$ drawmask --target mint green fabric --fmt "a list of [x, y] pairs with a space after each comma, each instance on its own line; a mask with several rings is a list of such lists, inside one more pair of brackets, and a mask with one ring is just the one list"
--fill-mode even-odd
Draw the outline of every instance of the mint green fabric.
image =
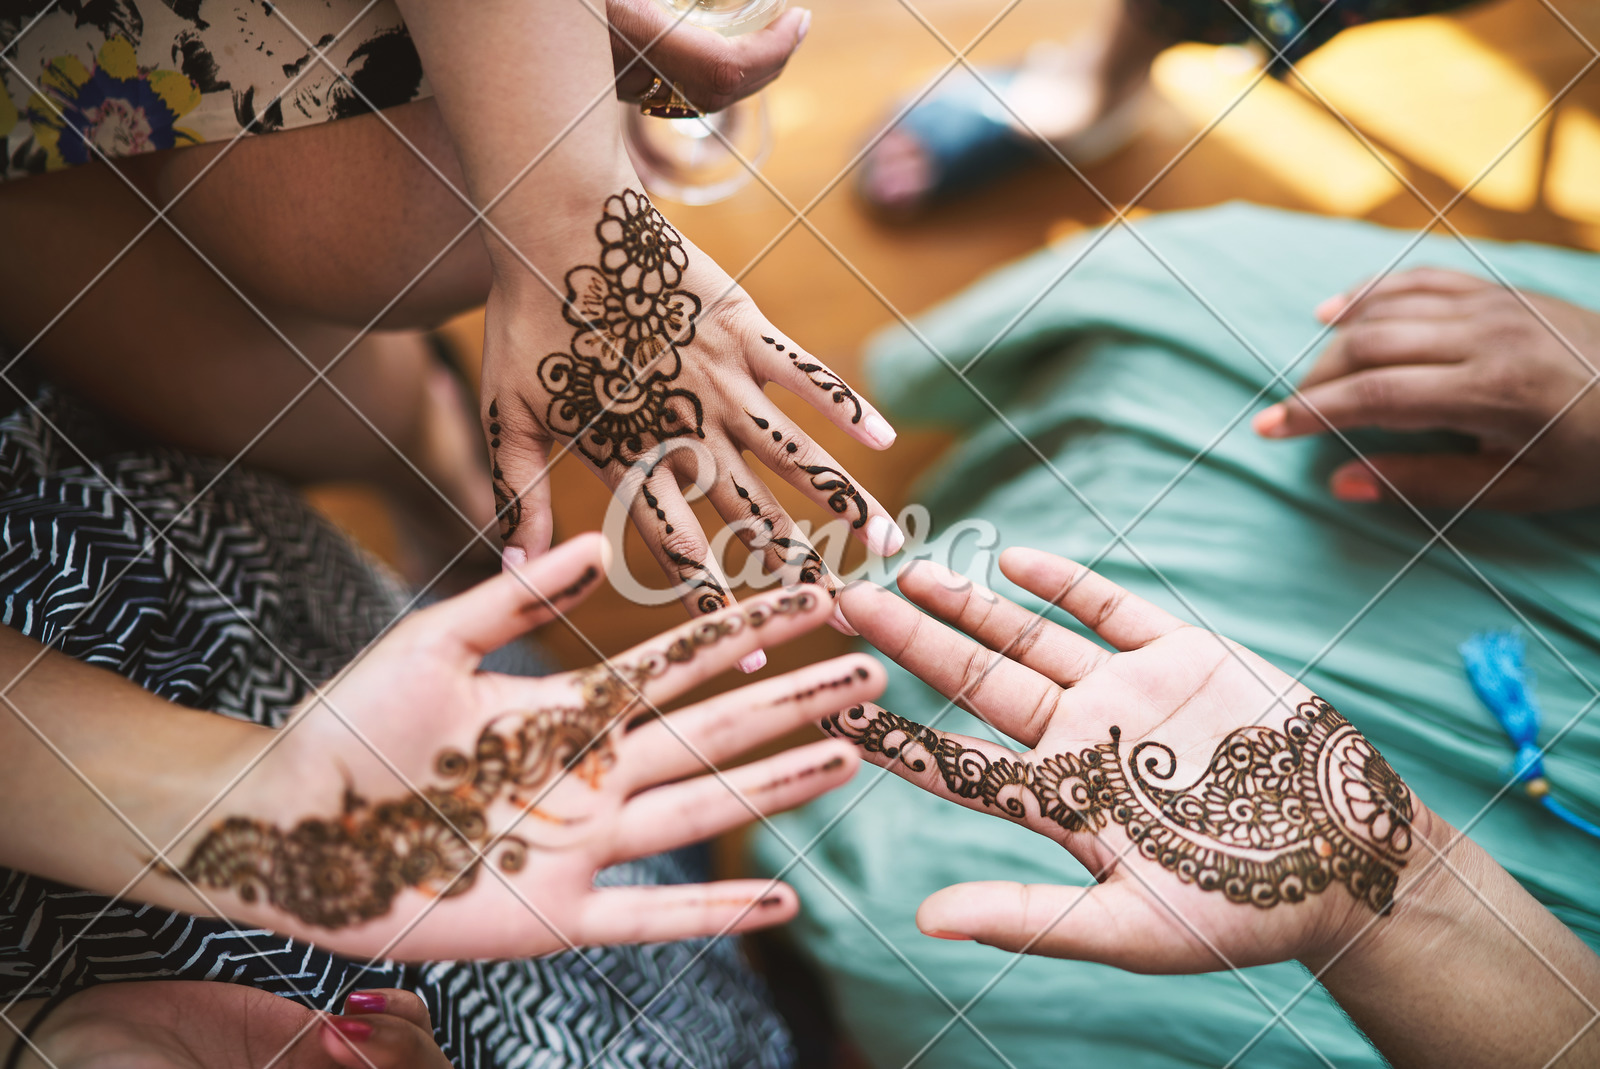
[[[1524, 517], [1470, 513], [1448, 535], [1464, 557], [1435, 544], [1420, 520], [1398, 507], [1340, 505], [1324, 489], [1327, 474], [1350, 455], [1337, 441], [1263, 442], [1248, 429], [1253, 397], [1272, 377], [1244, 342], [1275, 369], [1289, 367], [1316, 338], [1315, 305], [1395, 263], [1487, 272], [1459, 242], [1386, 229], [1241, 205], [1141, 220], [1152, 253], [1121, 229], [1046, 251], [997, 272], [920, 321], [925, 338], [957, 365], [968, 361], [1061, 272], [1072, 269], [972, 371], [971, 380], [1051, 462], [1054, 474], [914, 337], [899, 329], [875, 340], [869, 365], [873, 395], [901, 423], [957, 427], [965, 436], [915, 494], [942, 530], [969, 516], [993, 522], [1001, 545], [1038, 546], [1085, 562], [1165, 608], [1237, 639], [1291, 673], [1316, 660], [1306, 680], [1368, 734], [1425, 801], [1481, 844], [1592, 946], [1600, 945], [1600, 846], [1514, 793], [1489, 805], [1506, 778], [1510, 746], [1469, 689], [1455, 646], [1478, 629], [1524, 627], [1549, 741], [1584, 712], [1595, 691], [1561, 663], [1600, 678], [1600, 512]], [[805, 905], [793, 932], [826, 974], [843, 1019], [876, 1066], [921, 1067], [1222, 1066], [1246, 1048], [1239, 1066], [1376, 1065], [1381, 1061], [1317, 987], [1270, 1029], [1271, 1016], [1305, 987], [1309, 975], [1293, 964], [1192, 977], [1151, 977], [921, 937], [912, 920], [919, 901], [939, 887], [973, 878], [1086, 883], [1086, 872], [1060, 848], [1005, 821], [942, 802], [871, 768], [845, 788], [778, 822], [755, 841], [760, 864], [795, 881]], [[1517, 285], [1580, 303], [1600, 303], [1600, 257], [1537, 246], [1475, 242], [1480, 253]], [[1600, 716], [1578, 718], [1549, 752], [1548, 767], [1565, 798], [1590, 816], [1600, 811]], [[886, 707], [921, 721], [940, 715], [942, 699], [893, 667]], [[970, 532], [958, 541], [955, 566], [1033, 608], [1039, 603], [1005, 581]], [[1160, 262], [1165, 259], [1239, 333], [1236, 337]], [[945, 710], [940, 726], [982, 733], [972, 717]], [[1136, 521], [1125, 547], [1111, 547], [1111, 531]], [[1161, 493], [1214, 438], [1217, 444], [1162, 497]], [[827, 828], [801, 867], [791, 853]], [[960, 1024], [950, 1010], [982, 995]], [[1416, 439], [1413, 447], [1450, 448], [1458, 442]], [[1422, 559], [1383, 592], [1414, 554]]]

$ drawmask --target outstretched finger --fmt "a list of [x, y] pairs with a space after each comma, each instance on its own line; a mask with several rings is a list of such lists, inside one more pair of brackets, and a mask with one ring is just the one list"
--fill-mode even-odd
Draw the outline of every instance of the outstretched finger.
[[432, 1033], [399, 1016], [384, 1014], [341, 1016], [323, 1014], [319, 1034], [322, 1048], [334, 1062], [349, 1069], [449, 1069], [450, 1063], [434, 1040]]
[[644, 792], [625, 806], [619, 818], [620, 834], [606, 863], [614, 864], [701, 842], [757, 819], [798, 806], [846, 782], [855, 772], [860, 758], [851, 747], [833, 740], [804, 746], [718, 774], [703, 775], [688, 781]]
[[1109, 660], [1111, 651], [975, 583], [948, 568], [928, 560], [916, 560], [901, 569], [897, 580], [900, 591], [918, 606], [944, 620], [990, 648], [1030, 668], [1062, 687], [1070, 686]]
[[1402, 500], [1420, 508], [1460, 508], [1471, 502], [1483, 507], [1508, 511], [1526, 511], [1549, 505], [1538, 493], [1538, 481], [1529, 477], [1525, 458], [1507, 470], [1511, 457], [1498, 454], [1393, 454], [1352, 461], [1335, 470], [1328, 483], [1335, 498], [1355, 504]]
[[490, 450], [491, 474], [500, 536], [506, 548], [503, 558], [508, 567], [544, 553], [550, 547], [553, 531], [549, 478], [550, 435], [521, 398], [508, 398], [503, 406], [499, 397], [489, 397], [481, 418]]
[[839, 428], [869, 447], [880, 450], [890, 448], [897, 436], [893, 428], [871, 403], [862, 398], [836, 373], [815, 357], [807, 353], [782, 334], [773, 330], [760, 336], [760, 360], [757, 366], [767, 380], [777, 382], [825, 415]]
[[1000, 557], [1001, 573], [1023, 588], [1065, 610], [1119, 651], [1135, 650], [1185, 625], [1177, 618], [1085, 567], [1064, 558], [1037, 550], [1019, 547], [1005, 550]]
[[[579, 674], [577, 682], [584, 690], [583, 700], [590, 706], [602, 705], [628, 729], [636, 718], [653, 715], [653, 708], [732, 666], [754, 650], [786, 641], [821, 624], [831, 614], [832, 602], [815, 587], [799, 586], [766, 593], [664, 633]], [[529, 687], [537, 687], [540, 681], [529, 681]]]
[[618, 743], [619, 765], [636, 769], [626, 788], [629, 792], [703, 773], [732, 760], [763, 743], [776, 739], [838, 710], [878, 696], [886, 683], [885, 670], [877, 659], [859, 653], [836, 658], [727, 692], [637, 727]]
[[963, 709], [970, 711], [1000, 730], [1030, 746], [1036, 744], [1049, 724], [1064, 691], [1054, 681], [1001, 653], [984, 647], [957, 631], [921, 613], [908, 602], [871, 583], [853, 583], [840, 596], [840, 604], [847, 618], [866, 640]]
[[758, 929], [789, 921], [797, 913], [798, 897], [789, 885], [745, 878], [706, 884], [599, 889], [589, 896], [581, 916], [579, 930], [572, 935], [579, 944], [596, 945], [671, 941]]
[[1115, 879], [1097, 886], [1070, 886], [989, 881], [953, 885], [934, 893], [923, 902], [915, 917], [920, 930], [929, 935], [949, 939], [969, 939], [1008, 951], [1109, 964], [1135, 973], [1196, 973], [1223, 967], [1229, 963], [1206, 950], [1197, 938], [1173, 932], [1174, 926], [1183, 924], [1162, 906], [1152, 903], [1130, 879]]
[[1316, 316], [1326, 324], [1345, 318], [1364, 302], [1381, 300], [1400, 295], [1426, 294], [1453, 297], [1489, 288], [1494, 284], [1476, 276], [1452, 270], [1426, 267], [1391, 274], [1372, 282], [1363, 282], [1346, 293], [1330, 297], [1317, 307]]
[[521, 564], [458, 595], [414, 613], [400, 626], [421, 630], [433, 630], [462, 644], [466, 654], [480, 657], [578, 605], [598, 586], [609, 561], [609, 549], [598, 532], [573, 537], [547, 554]]
[[886, 557], [897, 553], [904, 544], [904, 535], [885, 508], [870, 495], [860, 489], [837, 461], [772, 407], [759, 405], [748, 409], [729, 426], [735, 438], [778, 475], [803, 494], [847, 521], [856, 537], [872, 551]]
[[842, 586], [814, 547], [801, 533], [785, 509], [780, 505], [762, 480], [738, 456], [724, 460], [716, 480], [705, 494], [734, 533], [751, 552], [762, 554], [766, 570], [784, 581], [817, 584], [833, 592]]
[[625, 497], [632, 521], [668, 579], [674, 582], [679, 599], [691, 616], [701, 616], [721, 610], [733, 603], [726, 578], [711, 553], [710, 543], [678, 484], [678, 473], [665, 461], [639, 464], [625, 472], [612, 491]]

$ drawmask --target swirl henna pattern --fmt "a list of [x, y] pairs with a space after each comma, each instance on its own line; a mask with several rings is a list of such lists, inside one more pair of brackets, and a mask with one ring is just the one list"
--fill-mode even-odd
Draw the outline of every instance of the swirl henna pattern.
[[1221, 891], [1229, 900], [1264, 908], [1301, 901], [1339, 882], [1362, 904], [1381, 914], [1387, 912], [1411, 846], [1412, 797], [1408, 788], [1376, 749], [1327, 702], [1314, 697], [1300, 704], [1281, 732], [1258, 725], [1234, 730], [1219, 743], [1203, 776], [1187, 787], [1164, 787], [1177, 771], [1176, 754], [1161, 742], [1144, 740], [1124, 756], [1120, 728], [1110, 727], [1110, 740], [1084, 750], [1043, 758], [994, 758], [885, 710], [869, 717], [861, 705], [825, 720], [824, 730], [921, 773], [933, 762], [951, 795], [979, 801], [1018, 821], [1037, 815], [1072, 833], [1098, 833], [1112, 823], [1121, 826], [1143, 856], [1203, 891]]
[[499, 464], [502, 428], [499, 418], [498, 398], [492, 399], [488, 408], [491, 457], [492, 485], [500, 534], [503, 541], [508, 541], [521, 525], [523, 508], [520, 496], [512, 491]]
[[573, 268], [565, 277], [564, 317], [576, 330], [567, 352], [550, 353], [538, 364], [541, 385], [552, 394], [545, 421], [552, 431], [575, 439], [579, 449], [596, 467], [632, 462], [653, 445], [669, 438], [687, 435], [704, 437], [702, 404], [696, 393], [673, 385], [682, 372], [681, 350], [693, 343], [701, 302], [697, 295], [680, 288], [688, 262], [682, 239], [641, 192], [626, 190], [607, 199], [595, 231], [601, 247], [598, 265]]
[[470, 890], [489, 852], [504, 873], [520, 872], [535, 844], [513, 834], [490, 832], [489, 808], [505, 802], [558, 825], [582, 824], [531, 808], [568, 771], [596, 791], [616, 762], [613, 735], [627, 733], [656, 715], [653, 708], [622, 722], [641, 701], [640, 686], [748, 626], [758, 629], [775, 616], [807, 611], [816, 605], [816, 593], [800, 590], [697, 625], [672, 642], [628, 665], [599, 665], [577, 677], [575, 704], [499, 716], [482, 729], [470, 753], [451, 748], [438, 753], [432, 770], [441, 782], [394, 799], [373, 803], [347, 788], [337, 817], [304, 819], [289, 829], [252, 817], [232, 816], [211, 827], [177, 872], [158, 864], [165, 876], [182, 876], [203, 886], [234, 891], [245, 903], [264, 902], [314, 927], [340, 929], [389, 915], [400, 892], [411, 889], [436, 897], [454, 897]]
[[827, 367], [808, 358], [798, 350], [778, 342], [774, 338], [763, 335], [761, 340], [780, 354], [785, 354], [798, 370], [817, 388], [830, 395], [835, 404], [850, 403], [854, 410], [850, 423], [859, 424], [863, 415], [863, 407], [859, 399], [848, 385]]

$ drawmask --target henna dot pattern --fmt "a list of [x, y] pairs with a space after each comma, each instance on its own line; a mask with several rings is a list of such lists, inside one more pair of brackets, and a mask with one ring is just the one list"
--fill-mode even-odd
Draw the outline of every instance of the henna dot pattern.
[[[859, 423], [863, 415], [863, 408], [859, 399], [848, 385], [826, 366], [811, 359], [796, 349], [789, 349], [786, 355], [798, 371], [805, 375], [814, 386], [831, 396], [833, 403], [838, 404], [848, 403], [854, 407], [851, 423]], [[761, 340], [781, 354], [786, 353], [786, 347], [771, 337], [761, 335]]]
[[755, 502], [748, 490], [740, 485], [734, 477], [729, 477], [739, 497], [746, 502], [752, 517], [760, 519], [765, 531], [765, 541], [753, 541], [753, 548], [759, 550], [771, 546], [780, 547], [785, 565], [799, 568], [800, 582], [807, 584], [818, 584], [828, 572], [827, 565], [815, 548], [802, 538], [775, 535], [772, 521], [764, 517], [760, 505]]
[[886, 710], [869, 716], [861, 705], [823, 721], [824, 730], [922, 774], [932, 761], [950, 795], [978, 801], [1016, 820], [1045, 819], [1072, 833], [1098, 832], [1114, 824], [1122, 828], [1142, 856], [1202, 891], [1218, 891], [1234, 902], [1264, 908], [1302, 901], [1336, 883], [1373, 911], [1386, 914], [1411, 847], [1412, 796], [1408, 788], [1368, 740], [1327, 702], [1314, 697], [1300, 704], [1281, 732], [1258, 725], [1235, 730], [1219, 741], [1206, 771], [1189, 786], [1169, 787], [1178, 762], [1172, 748], [1148, 738], [1124, 753], [1119, 727], [1110, 727], [1110, 740], [1085, 750], [1042, 758], [994, 758]]
[[501, 444], [502, 426], [500, 422], [498, 400], [492, 398], [488, 409], [489, 422], [487, 427], [490, 437], [492, 484], [501, 540], [509, 540], [521, 525], [522, 517], [522, 504], [520, 496], [512, 493], [498, 461], [498, 454]]
[[[789, 590], [780, 596], [690, 627], [660, 649], [648, 652], [629, 665], [599, 665], [576, 677], [576, 704], [501, 715], [484, 726], [470, 752], [447, 747], [436, 755], [432, 770], [437, 782], [416, 792], [374, 803], [347, 788], [339, 813], [331, 818], [306, 818], [288, 829], [251, 817], [231, 816], [212, 826], [179, 869], [183, 876], [203, 886], [234, 891], [245, 903], [270, 905], [313, 927], [338, 930], [389, 915], [400, 892], [411, 890], [438, 897], [454, 897], [470, 891], [489, 852], [502, 872], [516, 873], [525, 867], [532, 844], [514, 835], [493, 835], [488, 812], [496, 803], [528, 808], [563, 774], [570, 773], [596, 791], [616, 762], [612, 739], [619, 722], [641, 701], [640, 687], [746, 627], [759, 628], [774, 617], [808, 611], [818, 604], [815, 593]], [[161, 874], [176, 878], [177, 873], [159, 864]], [[565, 824], [582, 823], [538, 814]]]
[[548, 354], [537, 367], [541, 384], [551, 395], [545, 422], [555, 432], [574, 439], [579, 449], [597, 467], [631, 462], [661, 440], [688, 435], [704, 437], [702, 404], [697, 393], [675, 385], [684, 367], [681, 352], [693, 342], [701, 303], [697, 295], [681, 287], [689, 260], [682, 239], [641, 192], [629, 189], [606, 199], [595, 232], [601, 248], [597, 265], [574, 267], [566, 276], [564, 317], [576, 330], [568, 351]]

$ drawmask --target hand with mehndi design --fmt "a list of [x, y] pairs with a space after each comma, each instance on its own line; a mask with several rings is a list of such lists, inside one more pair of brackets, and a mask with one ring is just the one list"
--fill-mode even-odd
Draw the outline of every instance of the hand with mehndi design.
[[[882, 688], [882, 669], [861, 654], [834, 659], [657, 717], [655, 709], [764, 644], [781, 643], [825, 621], [832, 602], [813, 586], [780, 590], [681, 627], [586, 671], [533, 679], [477, 672], [481, 656], [579, 602], [600, 581], [605, 546], [597, 535], [566, 542], [540, 559], [409, 617], [304, 708], [262, 760], [170, 856], [226, 915], [308, 939], [345, 954], [421, 959], [534, 956], [578, 945], [675, 939], [779, 924], [796, 911], [793, 890], [764, 880], [733, 880], [704, 886], [595, 888], [594, 877], [605, 866], [698, 842], [755, 818], [799, 804], [848, 779], [857, 761], [851, 748], [835, 741], [803, 746], [720, 774], [706, 771]], [[184, 889], [171, 871], [154, 876], [170, 898]]]
[[[299, 1069], [449, 1069], [450, 1063], [434, 1040], [431, 1018], [420, 997], [405, 990], [375, 989], [351, 994], [341, 1015], [320, 1014], [285, 998], [245, 985], [220, 982], [148, 981], [104, 984], [77, 993], [50, 1010], [30, 1033], [31, 1047], [21, 1054], [17, 1069], [92, 1069], [109, 1065], [142, 1069], [253, 1069], [269, 1065]], [[8, 1016], [21, 1027], [42, 1007], [43, 1001], [20, 1003]], [[13, 1037], [8, 1030], [0, 1051], [6, 1051]]]
[[1101, 882], [1092, 889], [975, 882], [930, 896], [917, 915], [922, 930], [1041, 954], [1086, 959], [1144, 972], [1191, 972], [1272, 962], [1338, 949], [1387, 908], [1434, 821], [1379, 753], [1333, 709], [1258, 656], [1212, 633], [1188, 626], [1082, 567], [1038, 551], [1011, 549], [1000, 560], [1006, 577], [1079, 618], [1118, 652], [1113, 652], [926, 561], [902, 570], [900, 588], [913, 601], [972, 635], [977, 644], [878, 587], [855, 583], [840, 597], [845, 614], [864, 637], [909, 670], [1028, 749], [1022, 754], [985, 740], [930, 730], [870, 705], [829, 718], [828, 731], [856, 742], [869, 759], [930, 791], [977, 810], [1010, 818], [1059, 842]]
[[554, 443], [566, 443], [629, 505], [632, 519], [692, 613], [714, 612], [731, 602], [728, 591], [680, 485], [698, 480], [715, 509], [773, 571], [794, 579], [830, 582], [821, 560], [742, 454], [746, 452], [848, 525], [869, 548], [886, 556], [899, 550], [904, 538], [888, 513], [828, 453], [795, 426], [762, 390], [773, 382], [818, 408], [846, 433], [875, 449], [887, 448], [896, 436], [885, 420], [834, 373], [770, 324], [726, 274], [685, 240], [641, 193], [625, 189], [597, 203], [592, 228], [582, 230], [556, 298], [520, 265], [509, 266], [491, 294], [487, 317], [483, 401], [501, 528], [510, 560], [544, 551], [552, 529], [546, 469]]

